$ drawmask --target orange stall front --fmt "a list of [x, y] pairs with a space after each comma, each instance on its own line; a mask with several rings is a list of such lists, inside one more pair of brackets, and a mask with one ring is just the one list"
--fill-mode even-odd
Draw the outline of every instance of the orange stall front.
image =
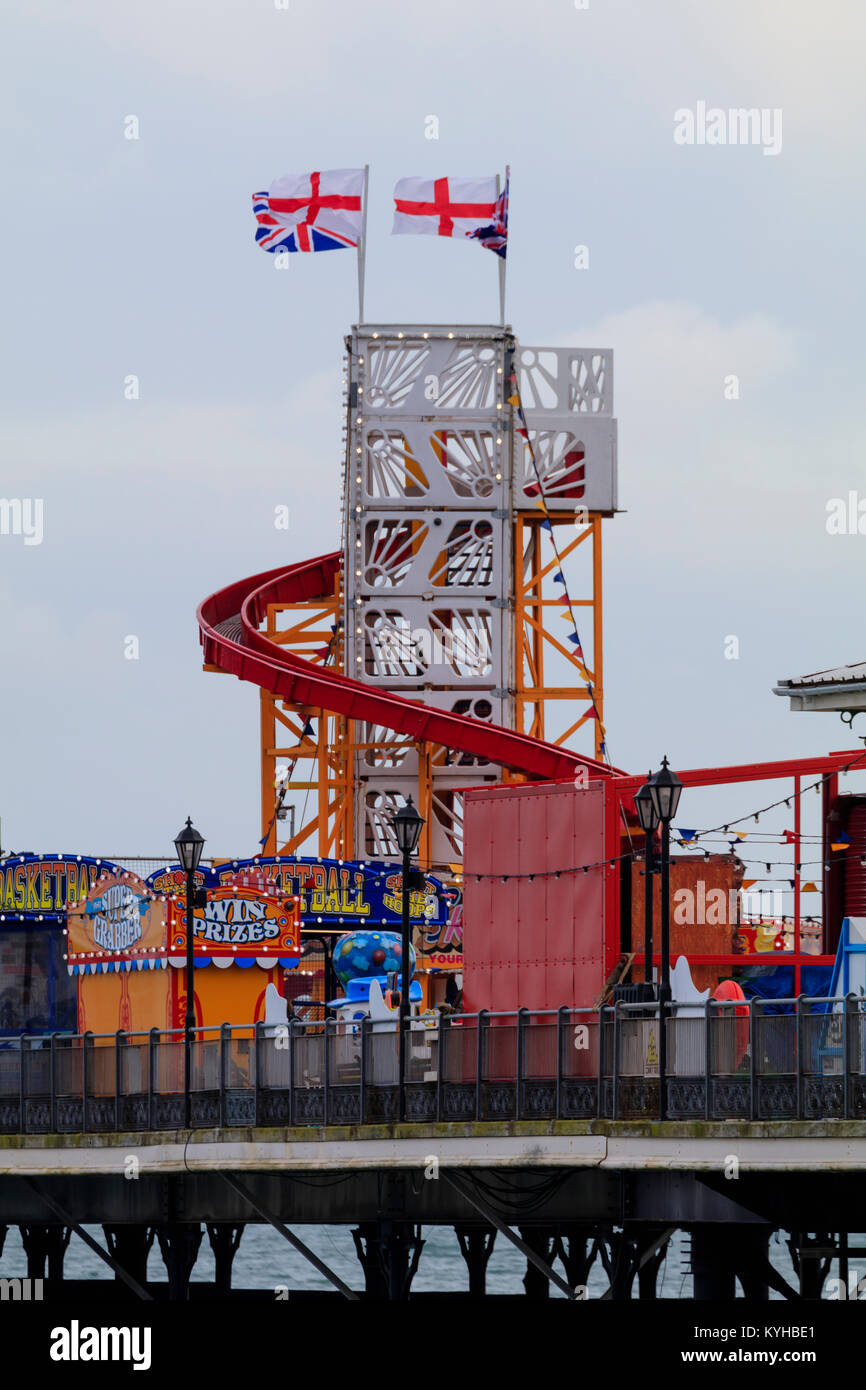
[[[67, 915], [67, 967], [78, 980], [78, 1030], [99, 1034], [181, 1028], [186, 1013], [186, 943], [185, 902], [176, 895], [157, 894], [132, 872], [112, 869], [94, 881], [86, 896], [70, 906]], [[271, 983], [282, 996], [285, 970], [295, 966], [300, 956], [300, 921], [298, 900], [246, 880], [209, 891], [207, 905], [194, 909], [194, 1013], [198, 1027], [218, 1027], [221, 1023], [250, 1024], [265, 1018], [265, 992]]]

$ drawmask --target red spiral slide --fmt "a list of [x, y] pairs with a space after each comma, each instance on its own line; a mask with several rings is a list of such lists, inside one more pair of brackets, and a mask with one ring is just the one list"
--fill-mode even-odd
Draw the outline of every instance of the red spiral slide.
[[473, 717], [436, 709], [350, 678], [288, 652], [258, 631], [270, 604], [316, 600], [333, 594], [342, 553], [334, 553], [240, 580], [203, 600], [197, 614], [205, 663], [265, 689], [294, 704], [320, 708], [358, 720], [368, 721], [418, 741], [427, 740], [458, 752], [470, 754], [537, 780], [566, 779], [582, 766], [593, 776], [616, 776], [617, 770], [586, 756]]

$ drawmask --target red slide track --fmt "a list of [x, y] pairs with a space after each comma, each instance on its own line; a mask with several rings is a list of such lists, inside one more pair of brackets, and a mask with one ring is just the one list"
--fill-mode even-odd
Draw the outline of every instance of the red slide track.
[[269, 604], [314, 601], [333, 594], [342, 553], [334, 553], [240, 580], [202, 601], [197, 614], [205, 664], [250, 682], [294, 704], [318, 708], [375, 724], [417, 741], [424, 740], [484, 759], [537, 780], [565, 779], [584, 766], [595, 776], [616, 775], [617, 770], [571, 750], [468, 716], [440, 710], [357, 681], [286, 651], [259, 631]]

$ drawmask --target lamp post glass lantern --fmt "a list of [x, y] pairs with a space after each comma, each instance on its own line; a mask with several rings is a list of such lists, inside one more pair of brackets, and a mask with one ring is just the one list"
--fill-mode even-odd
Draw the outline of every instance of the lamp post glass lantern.
[[195, 874], [200, 862], [205, 841], [188, 818], [185, 827], [179, 832], [174, 841], [178, 859], [186, 875], [186, 953], [185, 972], [186, 1004], [184, 1026], [184, 1093], [185, 1127], [191, 1128], [191, 1089], [192, 1055], [195, 1023], [194, 1002], [194, 934]]
[[415, 853], [424, 823], [424, 818], [418, 813], [410, 795], [406, 805], [396, 812], [393, 818], [393, 822], [398, 848], [403, 855]]
[[651, 987], [653, 968], [652, 960], [653, 944], [653, 890], [654, 854], [653, 841], [659, 822], [649, 784], [652, 774], [648, 772], [648, 781], [643, 785], [635, 796], [635, 805], [640, 825], [645, 834], [645, 909], [644, 980], [646, 985]]
[[675, 773], [670, 769], [666, 755], [660, 770], [651, 778], [648, 784], [654, 810], [658, 820], [669, 825], [676, 813], [682, 790], [682, 783]]
[[410, 1010], [409, 994], [410, 984], [411, 923], [410, 918], [410, 891], [411, 857], [417, 848], [425, 821], [416, 809], [410, 795], [406, 804], [393, 815], [393, 825], [397, 844], [402, 856], [401, 913], [401, 929], [402, 945], [400, 1007], [398, 1023], [399, 1033], [399, 1066], [400, 1120], [406, 1119], [405, 1071], [407, 1031], [409, 1026]]
[[182, 868], [188, 874], [194, 874], [199, 865], [205, 840], [192, 825], [191, 820], [188, 816], [185, 827], [178, 834], [174, 842], [177, 855]]
[[670, 824], [678, 808], [682, 787], [681, 781], [671, 769], [665, 755], [661, 768], [648, 782], [653, 808], [661, 824], [661, 937], [660, 946], [661, 963], [659, 991], [659, 1094], [661, 1119], [666, 1118], [667, 1106], [667, 1008], [671, 998], [670, 981]]

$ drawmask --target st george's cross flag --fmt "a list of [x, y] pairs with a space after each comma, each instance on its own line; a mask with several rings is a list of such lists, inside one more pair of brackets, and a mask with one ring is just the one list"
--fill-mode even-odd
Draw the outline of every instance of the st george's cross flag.
[[431, 179], [407, 177], [398, 180], [394, 190], [395, 210], [392, 234], [421, 234], [463, 238], [470, 237], [491, 225], [496, 214], [497, 198], [496, 178], [451, 178]]
[[312, 252], [356, 247], [362, 232], [362, 202], [365, 180], [365, 169], [345, 169], [284, 175], [275, 179], [269, 189], [252, 195], [253, 209], [257, 224], [256, 243], [266, 251]]

